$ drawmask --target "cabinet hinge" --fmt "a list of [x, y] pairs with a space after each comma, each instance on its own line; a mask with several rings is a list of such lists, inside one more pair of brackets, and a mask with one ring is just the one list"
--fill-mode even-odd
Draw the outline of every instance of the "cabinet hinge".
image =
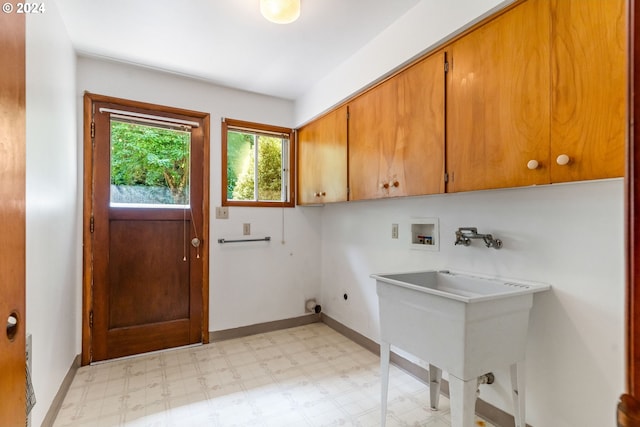
[[92, 328], [93, 328], [93, 311], [91, 310], [89, 314], [89, 327]]
[[448, 173], [445, 172], [444, 175], [444, 182], [447, 183], [448, 183], [449, 179], [449, 177]]
[[89, 225], [90, 233], [94, 233], [94, 218], [92, 215], [90, 218]]
[[444, 63], [444, 70], [446, 74], [449, 70], [449, 63], [450, 62], [446, 61]]
[[93, 120], [91, 123], [91, 127], [90, 131], [91, 133], [91, 137], [92, 139], [95, 138], [95, 123]]

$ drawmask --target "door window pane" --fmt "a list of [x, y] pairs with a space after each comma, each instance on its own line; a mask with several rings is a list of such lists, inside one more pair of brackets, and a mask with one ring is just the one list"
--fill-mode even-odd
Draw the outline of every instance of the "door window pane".
[[111, 181], [110, 202], [111, 206], [139, 207], [170, 206], [181, 207], [189, 205], [189, 174], [191, 133], [185, 130], [148, 125], [121, 120], [111, 119]]

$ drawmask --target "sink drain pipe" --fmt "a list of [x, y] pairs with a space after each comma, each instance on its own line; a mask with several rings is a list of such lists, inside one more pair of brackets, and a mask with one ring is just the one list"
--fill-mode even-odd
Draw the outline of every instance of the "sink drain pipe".
[[489, 373], [483, 375], [477, 378], [477, 386], [476, 396], [480, 396], [480, 390], [479, 386], [483, 384], [493, 384], [495, 380], [495, 377], [493, 373], [489, 372]]

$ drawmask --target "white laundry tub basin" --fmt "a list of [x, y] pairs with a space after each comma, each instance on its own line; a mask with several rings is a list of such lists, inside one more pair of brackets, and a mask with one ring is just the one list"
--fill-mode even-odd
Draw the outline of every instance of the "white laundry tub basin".
[[497, 367], [503, 366], [524, 359], [529, 313], [533, 300], [533, 293], [550, 289], [549, 285], [521, 283], [473, 276], [445, 271], [422, 271], [408, 273], [371, 275], [377, 282], [377, 290], [379, 301], [381, 340], [397, 346], [435, 365], [464, 380], [478, 377]]
[[550, 289], [549, 285], [514, 282], [444, 271], [422, 271], [407, 273], [371, 275], [376, 281], [379, 304], [381, 339], [382, 399], [382, 426], [385, 426], [388, 382], [389, 346], [394, 345], [429, 363], [431, 407], [437, 410], [441, 371], [445, 369], [449, 374], [452, 427], [466, 427], [472, 425], [478, 378], [494, 369], [510, 366], [514, 404], [514, 417], [518, 427], [525, 425], [524, 402], [524, 364], [529, 315], [534, 293]]

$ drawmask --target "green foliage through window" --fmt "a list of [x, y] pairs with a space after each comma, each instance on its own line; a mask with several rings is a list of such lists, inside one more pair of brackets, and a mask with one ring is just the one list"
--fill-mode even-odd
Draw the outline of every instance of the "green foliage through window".
[[[245, 133], [229, 131], [227, 138], [227, 200], [235, 199], [234, 194], [234, 190], [238, 182], [239, 174], [249, 167], [248, 163], [253, 156], [254, 135]], [[253, 190], [249, 199], [253, 200]]]
[[179, 204], [189, 204], [190, 133], [186, 131], [156, 127], [121, 121], [111, 120], [111, 168], [112, 202]]
[[286, 151], [288, 139], [280, 137], [236, 130], [229, 130], [227, 134], [227, 200], [238, 201], [286, 201], [286, 194], [283, 194], [283, 184], [286, 178], [283, 172], [283, 155]]

